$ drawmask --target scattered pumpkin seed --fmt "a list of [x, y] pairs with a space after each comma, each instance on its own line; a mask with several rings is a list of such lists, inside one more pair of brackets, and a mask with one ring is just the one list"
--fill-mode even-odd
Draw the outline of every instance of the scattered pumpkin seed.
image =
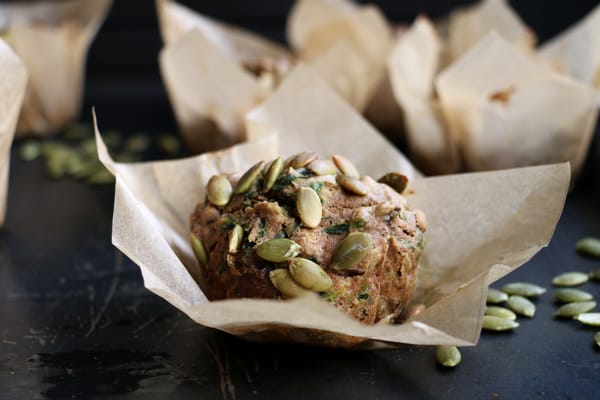
[[596, 312], [594, 313], [582, 313], [574, 316], [573, 319], [574, 319], [586, 325], [593, 326], [600, 326], [600, 313]]
[[264, 164], [264, 161], [260, 161], [248, 169], [242, 176], [236, 185], [235, 194], [240, 194], [245, 193], [250, 190], [262, 168]]
[[449, 346], [446, 345], [442, 346], [438, 346], [436, 352], [437, 362], [441, 365], [445, 367], [454, 367], [458, 365], [461, 361], [461, 354], [456, 346]]
[[397, 193], [402, 194], [406, 188], [408, 184], [408, 177], [402, 174], [396, 172], [392, 172], [385, 175], [378, 179], [378, 182], [385, 184], [389, 186], [397, 192]]
[[497, 289], [493, 288], [488, 288], [487, 297], [487, 298], [486, 302], [492, 304], [497, 304], [502, 303], [508, 300], [508, 295], [505, 293]]
[[286, 269], [281, 268], [270, 271], [269, 276], [272, 283], [284, 296], [289, 298], [298, 297], [312, 293], [312, 292], [308, 290], [303, 288], [294, 281], [289, 271]]
[[594, 338], [596, 345], [600, 347], [600, 332], [597, 332], [594, 337]]
[[92, 173], [87, 177], [86, 182], [93, 185], [98, 185], [110, 183], [114, 183], [115, 179], [111, 172], [106, 169], [102, 166], [101, 168]]
[[124, 150], [135, 153], [143, 152], [147, 150], [150, 144], [150, 139], [146, 134], [142, 133], [137, 133], [132, 136], [125, 141], [124, 146]]
[[568, 272], [559, 275], [553, 278], [552, 283], [557, 286], [563, 286], [567, 287], [574, 286], [578, 286], [586, 283], [589, 279], [587, 274], [579, 272]]
[[546, 292], [546, 289], [540, 286], [534, 284], [523, 282], [513, 282], [502, 286], [501, 290], [509, 295], [517, 295], [525, 297], [536, 297]]
[[504, 307], [496, 306], [486, 306], [485, 312], [484, 315], [494, 316], [510, 320], [516, 320], [516, 314], [511, 310]]
[[268, 167], [265, 173], [264, 183], [263, 187], [263, 191], [266, 192], [270, 190], [273, 186], [280, 174], [283, 169], [283, 161], [282, 157], [278, 157], [278, 158], [272, 161]]
[[513, 295], [508, 298], [506, 303], [507, 307], [518, 314], [531, 318], [535, 315], [536, 307], [531, 301], [526, 298], [522, 296], [517, 295]]
[[193, 251], [198, 261], [204, 266], [208, 266], [208, 258], [207, 253], [203, 244], [200, 238], [193, 233], [190, 233], [190, 240]]
[[229, 202], [231, 198], [233, 193], [233, 189], [231, 184], [227, 178], [223, 175], [215, 175], [210, 178], [206, 188], [207, 196], [209, 202], [217, 206], [224, 206]]
[[306, 227], [313, 228], [319, 226], [322, 216], [322, 206], [321, 201], [317, 193], [311, 187], [301, 187], [297, 193], [296, 202], [296, 207], [301, 220]]
[[588, 275], [589, 279], [597, 281], [600, 281], [600, 269], [598, 269], [591, 271]]
[[256, 247], [256, 252], [259, 257], [267, 261], [278, 263], [283, 262], [298, 255], [301, 249], [300, 245], [292, 240], [285, 238], [276, 238], [264, 242]]
[[163, 135], [158, 138], [158, 146], [160, 150], [169, 156], [175, 156], [180, 153], [181, 147], [181, 143], [177, 137], [173, 135]]
[[489, 315], [484, 315], [483, 318], [482, 328], [486, 330], [497, 331], [504, 331], [511, 330], [519, 326], [518, 322], [507, 319]]
[[335, 175], [337, 172], [337, 168], [332, 160], [315, 159], [308, 165], [308, 169], [317, 175], [321, 176], [328, 175]]
[[371, 235], [369, 233], [361, 232], [353, 232], [348, 235], [338, 246], [335, 251], [332, 258], [333, 263], [331, 267], [338, 269], [347, 269], [352, 268], [361, 262], [372, 248], [373, 247]]
[[40, 142], [35, 140], [28, 140], [23, 142], [20, 148], [20, 156], [22, 160], [27, 161], [32, 161], [38, 158], [42, 151]]
[[577, 242], [575, 246], [576, 250], [582, 254], [598, 258], [600, 258], [600, 239], [593, 237], [588, 237], [582, 239]]
[[321, 292], [328, 290], [333, 284], [331, 279], [329, 276], [319, 265], [312, 261], [304, 258], [293, 258], [287, 261], [290, 273], [294, 280], [303, 287], [312, 291]]
[[307, 165], [317, 158], [317, 153], [313, 152], [303, 152], [294, 156], [290, 161], [288, 165], [290, 167], [296, 169], [303, 168], [307, 166]]
[[361, 196], [366, 196], [368, 193], [368, 189], [358, 178], [350, 176], [342, 175], [336, 175], [336, 181], [338, 184], [349, 192]]
[[361, 176], [355, 166], [346, 158], [340, 155], [333, 155], [332, 159], [334, 163], [341, 172], [344, 175], [353, 177], [358, 178]]
[[560, 307], [552, 314], [556, 317], [561, 317], [570, 318], [576, 315], [590, 311], [595, 308], [597, 302], [593, 301], [585, 301], [581, 302], [574, 302], [565, 304]]
[[229, 232], [228, 237], [229, 241], [228, 252], [234, 254], [238, 252], [240, 248], [243, 239], [244, 231], [241, 226], [236, 224]]
[[556, 301], [566, 303], [588, 301], [592, 300], [593, 298], [592, 294], [589, 293], [582, 290], [570, 288], [562, 288], [555, 291], [553, 296]]

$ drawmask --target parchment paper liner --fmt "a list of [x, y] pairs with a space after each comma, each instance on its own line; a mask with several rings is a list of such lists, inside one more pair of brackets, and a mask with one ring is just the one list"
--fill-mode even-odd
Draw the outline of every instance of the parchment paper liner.
[[6, 4], [0, 4], [0, 18], [7, 24], [4, 26], [9, 43], [27, 67], [29, 78], [25, 97], [17, 128], [17, 135], [32, 134], [43, 136], [56, 132], [66, 124], [77, 117], [80, 110], [87, 51], [92, 40], [105, 17], [111, 4], [111, 0], [66, 0], [62, 1], [41, 1], [26, 3], [13, 2]]
[[[373, 137], [370, 127], [324, 83], [318, 83], [307, 69], [301, 67], [293, 72], [271, 99], [252, 113], [260, 117], [264, 132], [278, 130], [278, 135], [257, 135], [259, 139], [218, 152], [181, 160], [131, 164], [116, 163], [111, 160], [97, 130], [96, 134], [100, 159], [116, 175], [115, 208], [113, 222], [113, 243], [139, 265], [147, 288], [164, 298], [199, 323], [238, 335], [249, 335], [255, 339], [268, 337], [279, 329], [299, 334], [290, 336], [290, 340], [305, 340], [306, 328], [369, 339], [367, 345], [403, 343], [472, 345], [478, 340], [487, 285], [522, 264], [549, 241], [563, 206], [569, 179], [568, 164], [534, 167], [522, 169], [412, 180], [409, 202], [426, 213], [429, 221], [426, 250], [423, 256], [416, 301], [426, 303], [429, 307], [413, 320], [397, 326], [384, 325], [364, 326], [319, 299], [310, 297], [291, 301], [254, 300], [244, 299], [208, 302], [194, 279], [198, 274], [198, 267], [188, 243], [189, 216], [195, 204], [202, 199], [204, 186], [212, 174], [222, 171], [242, 170], [260, 159], [271, 159], [278, 153], [276, 145], [295, 139], [298, 128], [310, 132], [329, 128], [323, 136], [323, 147], [314, 147], [323, 156], [329, 155], [335, 143], [337, 153], [357, 154], [356, 144], [351, 140], [358, 136]], [[389, 152], [354, 160], [362, 173], [377, 176], [384, 165], [404, 165], [405, 159], [393, 160], [397, 153]], [[324, 96], [330, 102], [303, 103], [319, 95]], [[268, 127], [280, 125], [286, 120], [290, 131]], [[282, 102], [295, 107], [285, 110], [279, 107]], [[301, 86], [308, 89], [298, 95], [295, 89]], [[301, 128], [294, 126], [300, 121], [305, 121]]]
[[[162, 34], [165, 45], [159, 56], [162, 76], [184, 139], [192, 151], [199, 152], [217, 149], [246, 140], [243, 117], [246, 112], [261, 102], [271, 92], [257, 78], [244, 69], [243, 63], [266, 58], [287, 60], [291, 63], [295, 57], [285, 48], [249, 32], [217, 22], [170, 0], [157, 0], [157, 6]], [[315, 69], [337, 92], [358, 109], [364, 109], [383, 73], [386, 53], [382, 49], [389, 46], [390, 40], [383, 16], [376, 10], [370, 7], [359, 9], [353, 6], [352, 11], [341, 16], [339, 12], [325, 25], [320, 25], [319, 37], [327, 41], [313, 41], [301, 50], [306, 56], [304, 61]], [[366, 44], [373, 40], [379, 45], [366, 48]], [[312, 26], [304, 16], [301, 22], [307, 22], [305, 26]], [[295, 24], [299, 23], [299, 18], [292, 18]]]
[[10, 151], [17, 123], [18, 118], [25, 92], [27, 80], [27, 74], [25, 66], [18, 57], [3, 40], [0, 40], [0, 226], [4, 223], [6, 211], [6, 203], [8, 187], [8, 181], [10, 161]]

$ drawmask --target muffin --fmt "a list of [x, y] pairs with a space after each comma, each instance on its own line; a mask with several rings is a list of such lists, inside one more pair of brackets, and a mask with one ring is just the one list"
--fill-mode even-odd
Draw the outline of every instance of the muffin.
[[203, 279], [203, 290], [209, 299], [250, 298], [284, 299], [315, 293], [362, 323], [373, 324], [383, 320], [387, 322], [401, 322], [405, 316], [415, 285], [419, 257], [424, 248], [426, 223], [424, 213], [409, 207], [402, 193], [407, 183], [406, 177], [397, 173], [387, 174], [378, 181], [366, 176], [360, 177], [355, 167], [344, 157], [337, 155], [330, 160], [318, 159], [316, 153], [304, 152], [291, 157], [285, 161], [280, 157], [268, 163], [259, 162], [238, 178], [233, 175], [214, 175], [207, 184], [206, 199], [197, 206], [191, 217], [192, 246], [200, 262]]

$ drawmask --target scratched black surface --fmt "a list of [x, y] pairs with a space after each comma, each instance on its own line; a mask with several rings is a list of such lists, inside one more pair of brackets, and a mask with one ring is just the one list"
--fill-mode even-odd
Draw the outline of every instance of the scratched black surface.
[[[537, 301], [538, 311], [534, 320], [522, 319], [520, 328], [510, 334], [484, 334], [476, 347], [462, 349], [463, 363], [453, 371], [437, 367], [432, 348], [409, 346], [393, 350], [365, 352], [350, 352], [290, 345], [262, 345], [247, 343], [222, 333], [198, 326], [163, 300], [145, 290], [137, 267], [110, 245], [113, 188], [109, 187], [90, 187], [72, 180], [48, 181], [41, 162], [24, 163], [13, 148], [7, 223], [0, 233], [0, 399], [89, 398], [151, 399], [172, 396], [179, 399], [314, 398], [442, 398], [449, 399], [594, 398], [599, 391], [600, 351], [592, 344], [595, 331], [572, 322], [552, 320], [553, 305], [548, 292]], [[96, 104], [102, 127], [130, 131], [142, 129], [153, 132], [176, 129], [154, 62], [159, 43], [151, 11], [132, 10], [119, 2], [90, 53], [88, 88], [82, 119], [89, 120], [89, 105]], [[572, 244], [583, 235], [600, 235], [600, 142], [597, 131], [584, 175], [567, 200], [565, 211], [550, 246], [505, 280], [528, 280], [550, 287], [550, 278], [561, 271], [600, 268], [600, 262], [575, 255]], [[275, 38], [282, 38], [282, 15], [288, 7], [270, 1], [271, 7], [261, 6], [264, 25], [230, 5], [206, 5], [209, 14], [258, 29]], [[556, 32], [588, 11], [595, 2], [581, 2], [580, 8], [547, 15], [548, 24], [535, 26], [543, 32]], [[409, 19], [422, 9], [383, 1], [385, 9], [399, 20]], [[421, 2], [436, 13], [443, 13], [451, 2]], [[523, 13], [540, 23], [530, 2], [523, 2]], [[600, 284], [588, 283], [584, 288], [600, 298]], [[548, 2], [549, 10], [559, 2]]]

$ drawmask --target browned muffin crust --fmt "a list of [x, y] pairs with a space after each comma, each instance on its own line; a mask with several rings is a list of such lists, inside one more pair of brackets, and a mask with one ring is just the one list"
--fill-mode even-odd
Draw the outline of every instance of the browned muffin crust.
[[[372, 324], [384, 318], [401, 320], [414, 290], [418, 260], [424, 246], [425, 219], [423, 213], [409, 208], [405, 198], [390, 187], [365, 176], [359, 180], [367, 188], [367, 194], [363, 196], [352, 193], [338, 184], [334, 175], [317, 175], [308, 168], [287, 167], [283, 170], [270, 190], [263, 191], [265, 177], [260, 173], [247, 193], [234, 194], [225, 206], [216, 206], [208, 201], [199, 203], [191, 217], [192, 233], [202, 241], [206, 250], [208, 262], [201, 267], [206, 285], [203, 289], [210, 300], [233, 298], [282, 298], [281, 294], [268, 277], [273, 269], [289, 267], [287, 262], [275, 263], [263, 260], [257, 255], [256, 246], [275, 238], [288, 238], [300, 245], [299, 257], [312, 260], [323, 268], [332, 281], [332, 287], [319, 295], [363, 323]], [[359, 263], [349, 268], [341, 269], [333, 265], [332, 257], [341, 242], [352, 232], [365, 232], [370, 234], [373, 246]], [[318, 194], [322, 205], [322, 216], [317, 227], [309, 228], [303, 224], [296, 207], [297, 192], [303, 187], [309, 187]], [[238, 253], [229, 253], [229, 231], [239, 224], [243, 229], [243, 237]], [[234, 178], [228, 177], [234, 188], [237, 182]]]

